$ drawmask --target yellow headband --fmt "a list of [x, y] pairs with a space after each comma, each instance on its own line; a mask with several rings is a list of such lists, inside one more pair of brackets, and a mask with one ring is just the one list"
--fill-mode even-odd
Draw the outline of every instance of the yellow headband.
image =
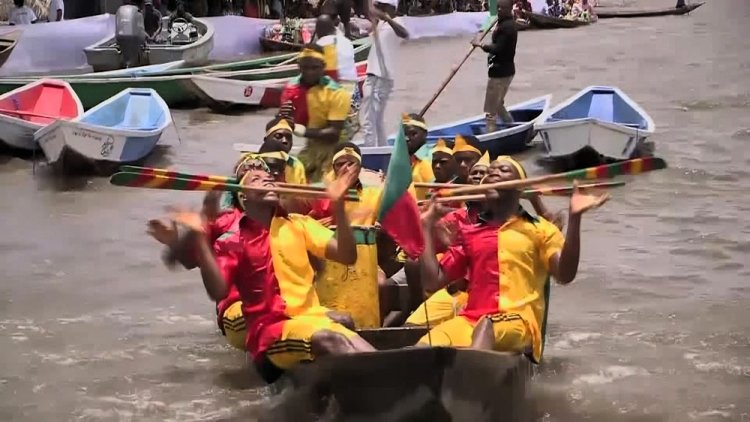
[[511, 164], [516, 170], [519, 175], [519, 179], [526, 179], [527, 175], [525, 170], [521, 163], [514, 159], [510, 156], [504, 155], [506, 156], [498, 156], [494, 161], [496, 162], [505, 161]]
[[418, 120], [412, 118], [407, 114], [403, 114], [402, 117], [402, 121], [404, 125], [416, 127], [420, 128], [426, 131], [428, 131], [427, 126], [425, 123]]
[[282, 151], [276, 151], [272, 152], [267, 152], [258, 154], [258, 158], [265, 159], [269, 158], [283, 160], [284, 162], [288, 161], [289, 156], [288, 155], [288, 154]]
[[475, 147], [467, 143], [465, 139], [460, 135], [455, 136], [455, 144], [453, 150], [454, 153], [461, 152], [473, 152], [481, 156], [482, 152]]
[[452, 156], [453, 154], [453, 150], [452, 150], [447, 146], [445, 141], [442, 138], [437, 141], [432, 150], [433, 154], [438, 153], [442, 153], [447, 154]]
[[338, 152], [333, 156], [332, 163], [335, 163], [337, 159], [343, 156], [351, 156], [357, 159], [357, 160], [360, 164], [362, 160], [360, 154], [357, 153], [353, 148], [349, 147], [344, 147], [343, 149]]
[[489, 167], [490, 166], [490, 162], [489, 153], [485, 152], [483, 156], [476, 162], [472, 168], [479, 166]]
[[282, 119], [275, 125], [268, 130], [266, 132], [265, 136], [268, 136], [277, 131], [282, 130], [286, 130], [290, 132], [294, 132], [287, 120], [283, 119]]
[[325, 63], [325, 56], [321, 53], [315, 50], [308, 48], [304, 48], [300, 53], [298, 56], [298, 59], [308, 58], [312, 58], [317, 59]]

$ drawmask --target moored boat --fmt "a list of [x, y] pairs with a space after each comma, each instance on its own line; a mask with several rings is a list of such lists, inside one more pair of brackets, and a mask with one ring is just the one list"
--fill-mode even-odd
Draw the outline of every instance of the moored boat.
[[163, 132], [172, 121], [168, 106], [153, 89], [129, 88], [91, 109], [75, 120], [59, 120], [35, 133], [35, 138], [42, 149], [49, 163], [65, 171], [80, 170], [80, 167], [95, 167], [105, 163], [114, 163], [121, 164], [137, 162], [146, 157], [156, 146]]
[[544, 29], [571, 28], [588, 25], [591, 21], [584, 20], [560, 18], [537, 13], [528, 12], [524, 11], [524, 15], [530, 21], [530, 25], [535, 28]]
[[688, 4], [683, 7], [674, 7], [668, 8], [647, 10], [639, 9], [633, 10], [609, 8], [603, 9], [597, 9], [597, 13], [598, 17], [603, 19], [616, 18], [631, 18], [650, 17], [674, 15], [681, 15], [686, 14], [702, 6], [706, 2], [700, 2], [696, 3]]
[[596, 163], [630, 159], [649, 152], [652, 146], [646, 143], [649, 136], [653, 134], [655, 127], [653, 120], [638, 104], [616, 87], [598, 86], [591, 86], [582, 90], [562, 103], [552, 108], [544, 117], [537, 127], [547, 159], [564, 163], [563, 167], [576, 167], [589, 165], [592, 154]]
[[[197, 75], [192, 77], [193, 85], [196, 89], [196, 93], [202, 101], [214, 109], [223, 110], [234, 105], [269, 107], [280, 107], [281, 92], [290, 78], [285, 78], [256, 82]], [[361, 90], [366, 74], [367, 62], [361, 62], [357, 64], [358, 80]]]
[[0, 35], [0, 67], [5, 63], [10, 56], [18, 41], [22, 33], [21, 29], [15, 31], [11, 31]]
[[[440, 138], [451, 140], [457, 135], [471, 135], [477, 138], [493, 159], [500, 155], [517, 153], [527, 149], [535, 135], [534, 125], [539, 121], [548, 107], [551, 96], [546, 95], [510, 106], [508, 110], [515, 121], [509, 124], [498, 122], [497, 131], [486, 133], [485, 114], [477, 115], [441, 125], [434, 126], [428, 131], [427, 144], [420, 153], [424, 153], [427, 157], [431, 156], [431, 147]], [[363, 165], [367, 168], [378, 170], [387, 170], [392, 147], [362, 147]], [[389, 145], [395, 141], [395, 134], [388, 138]]]
[[78, 97], [69, 84], [64, 81], [52, 79], [41, 79], [6, 93], [0, 96], [0, 140], [14, 148], [29, 150], [36, 150], [38, 146], [34, 139], [34, 132], [58, 120], [68, 120], [78, 118], [83, 112], [83, 107]]

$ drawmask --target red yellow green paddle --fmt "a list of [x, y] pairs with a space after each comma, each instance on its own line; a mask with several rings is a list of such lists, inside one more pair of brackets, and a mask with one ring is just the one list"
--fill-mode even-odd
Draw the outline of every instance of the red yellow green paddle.
[[[545, 187], [534, 189], [529, 189], [521, 192], [522, 198], [528, 198], [534, 195], [557, 196], [570, 196], [575, 188], [572, 186], [556, 186], [554, 187]], [[445, 197], [436, 198], [437, 203], [459, 202], [470, 201], [484, 201], [487, 197], [483, 194], [466, 195]], [[606, 189], [624, 186], [627, 183], [620, 181], [614, 182], [605, 182], [585, 184], [579, 185], [579, 189], [583, 190], [590, 189]], [[419, 205], [426, 204], [429, 200], [419, 201]]]
[[[271, 187], [250, 187], [244, 186], [234, 183], [220, 182], [212, 180], [206, 180], [175, 177], [143, 172], [119, 172], [112, 175], [110, 179], [111, 184], [119, 186], [188, 191], [219, 191], [240, 192], [244, 190], [249, 190], [261, 192], [275, 192], [282, 195], [291, 195], [304, 197], [327, 198], [327, 193], [307, 189], [289, 188], [277, 186]], [[359, 201], [358, 197], [351, 195], [347, 195], [344, 199], [347, 201]]]
[[495, 183], [462, 187], [450, 190], [442, 190], [437, 193], [441, 196], [454, 196], [479, 193], [489, 190], [508, 189], [517, 189], [555, 181], [561, 181], [609, 179], [622, 175], [633, 175], [667, 168], [667, 164], [663, 159], [655, 157], [648, 157], [629, 160], [611, 164], [598, 166], [566, 172], [530, 178]]

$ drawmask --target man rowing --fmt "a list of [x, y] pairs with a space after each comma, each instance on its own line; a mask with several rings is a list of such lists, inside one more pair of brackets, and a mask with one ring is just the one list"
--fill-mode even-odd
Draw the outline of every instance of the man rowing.
[[301, 74], [286, 84], [281, 96], [282, 106], [278, 115], [294, 123], [293, 129], [295, 135], [307, 138], [307, 142], [298, 156], [305, 166], [308, 180], [313, 183], [321, 180], [323, 175], [329, 168], [334, 149], [339, 142], [350, 110], [351, 96], [338, 84], [325, 74], [325, 58], [321, 47], [314, 44], [307, 44], [299, 55], [298, 63]]
[[[450, 247], [438, 262], [432, 231], [438, 219], [437, 208], [433, 202], [423, 216], [425, 228], [425, 250], [420, 260], [426, 288], [436, 290], [446, 285], [451, 281], [468, 275], [469, 290], [467, 305], [459, 315], [433, 328], [429, 335], [422, 338], [418, 344], [446, 345], [523, 353], [536, 363], [541, 359], [543, 324], [547, 304], [547, 275], [551, 275], [561, 284], [569, 284], [575, 277], [578, 269], [580, 250], [580, 226], [583, 213], [601, 206], [608, 198], [607, 194], [599, 196], [584, 194], [576, 188], [570, 200], [568, 224], [565, 239], [558, 228], [544, 218], [531, 216], [519, 206], [520, 192], [516, 190], [492, 190], [487, 192], [486, 209], [477, 218], [477, 224], [460, 226], [457, 235], [458, 243]], [[520, 179], [526, 175], [523, 169], [506, 160], [494, 160], [482, 184]]]
[[174, 220], [191, 228], [203, 282], [210, 299], [221, 302], [230, 292], [228, 286], [235, 285], [242, 299], [242, 311], [247, 329], [245, 347], [261, 376], [268, 382], [274, 382], [284, 371], [294, 368], [297, 364], [326, 355], [351, 353], [374, 350], [366, 341], [328, 316], [329, 310], [321, 306], [313, 285], [314, 274], [308, 254], [350, 265], [355, 264], [357, 257], [354, 238], [344, 207], [343, 198], [356, 175], [353, 170], [347, 171], [326, 188], [338, 222], [335, 235], [310, 217], [288, 214], [279, 204], [279, 197], [273, 190], [275, 183], [262, 160], [252, 160], [245, 164], [249, 167], [241, 182], [246, 189], [243, 193], [245, 212], [239, 222], [238, 231], [212, 245], [207, 241], [200, 215], [182, 212], [173, 214]]

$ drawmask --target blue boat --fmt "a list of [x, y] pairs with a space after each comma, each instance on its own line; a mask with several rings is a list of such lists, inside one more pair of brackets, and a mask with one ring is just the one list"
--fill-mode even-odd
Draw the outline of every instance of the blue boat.
[[[484, 114], [478, 115], [449, 123], [432, 127], [427, 136], [427, 144], [417, 153], [422, 157], [427, 158], [431, 157], [431, 148], [441, 138], [451, 142], [458, 135], [469, 135], [476, 136], [485, 150], [489, 151], [492, 160], [500, 155], [519, 153], [528, 148], [535, 135], [535, 123], [542, 117], [548, 106], [551, 96], [547, 95], [539, 97], [508, 107], [509, 111], [514, 119], [514, 123], [507, 124], [498, 122], [496, 131], [487, 133]], [[363, 166], [370, 169], [386, 171], [390, 158], [392, 146], [383, 147], [362, 147], [363, 159]], [[395, 140], [395, 134], [388, 138], [388, 142], [391, 146]]]
[[550, 110], [537, 126], [545, 154], [544, 161], [567, 163], [561, 168], [567, 168], [594, 165], [599, 163], [630, 159], [647, 154], [653, 149], [653, 145], [646, 140], [653, 134], [655, 127], [653, 120], [638, 104], [616, 87], [600, 86], [589, 86]]
[[172, 122], [170, 110], [164, 100], [152, 89], [128, 88], [89, 110], [75, 120], [59, 120], [36, 132], [35, 138], [44, 152], [48, 162], [53, 165], [61, 165], [66, 171], [84, 164], [94, 165], [110, 163], [119, 165], [141, 161], [155, 148], [163, 132]]

